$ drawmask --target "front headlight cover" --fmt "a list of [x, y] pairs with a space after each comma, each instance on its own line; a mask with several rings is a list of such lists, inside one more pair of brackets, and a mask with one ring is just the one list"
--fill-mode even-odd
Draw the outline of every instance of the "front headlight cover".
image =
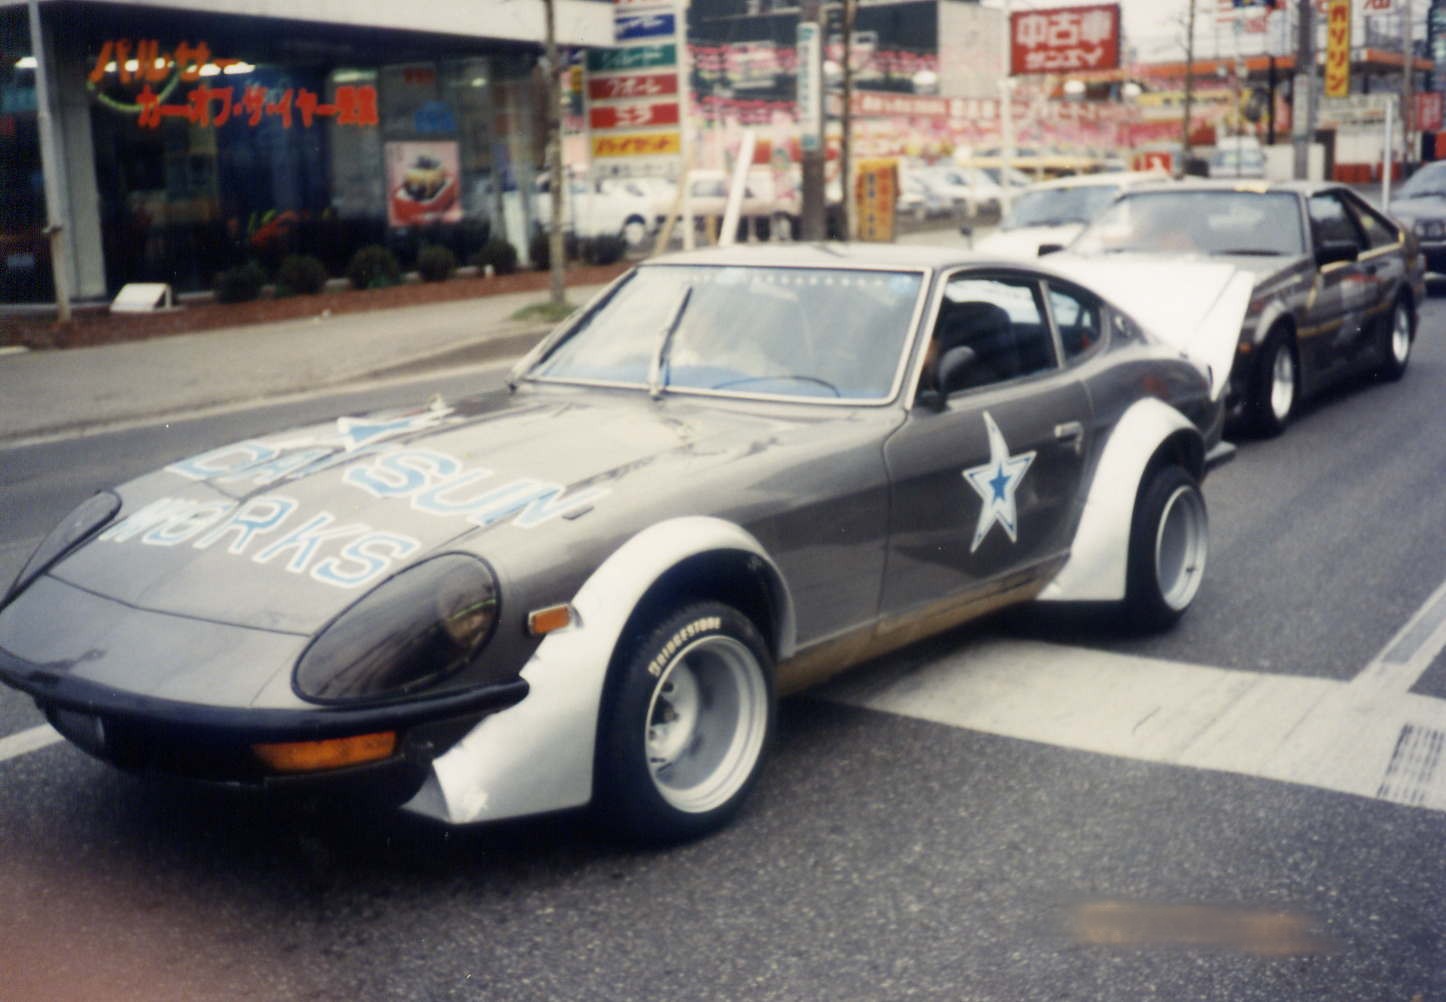
[[101, 491], [83, 501], [67, 515], [65, 519], [46, 536], [23, 567], [10, 589], [4, 595], [5, 601], [18, 594], [68, 552], [111, 521], [121, 507], [120, 497], [109, 491]]
[[498, 618], [499, 598], [496, 576], [483, 560], [454, 552], [429, 559], [385, 581], [340, 614], [309, 644], [296, 665], [292, 686], [301, 698], [318, 703], [347, 703], [395, 698], [432, 686], [471, 664], [490, 638]]

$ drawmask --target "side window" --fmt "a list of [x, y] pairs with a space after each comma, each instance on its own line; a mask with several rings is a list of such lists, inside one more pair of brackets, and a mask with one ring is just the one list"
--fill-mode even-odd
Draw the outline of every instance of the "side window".
[[1097, 300], [1080, 291], [1050, 285], [1048, 295], [1050, 310], [1057, 329], [1066, 362], [1072, 362], [1089, 354], [1101, 343], [1103, 332], [1100, 307]]
[[1370, 248], [1374, 249], [1399, 243], [1401, 236], [1397, 226], [1377, 211], [1358, 199], [1351, 197], [1346, 202], [1349, 211], [1365, 235]]
[[1364, 248], [1363, 239], [1356, 225], [1347, 213], [1345, 206], [1336, 195], [1328, 193], [1312, 196], [1309, 200], [1309, 212], [1317, 244], [1325, 242], [1348, 242]]
[[949, 349], [965, 345], [975, 353], [963, 383], [952, 388], [958, 390], [999, 383], [1056, 367], [1054, 347], [1037, 284], [1027, 279], [985, 278], [970, 275], [952, 278], [946, 285], [925, 370], [925, 386], [937, 387], [937, 359]]

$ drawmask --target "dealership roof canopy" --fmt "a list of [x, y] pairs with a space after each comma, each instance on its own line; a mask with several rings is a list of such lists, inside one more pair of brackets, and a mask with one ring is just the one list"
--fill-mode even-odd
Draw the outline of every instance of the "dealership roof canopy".
[[[376, 3], [365, 0], [103, 0], [92, 6], [140, 12], [183, 10], [201, 14], [217, 14], [269, 18], [358, 28], [385, 29], [533, 43], [540, 43], [544, 37], [544, 3], [515, 0], [429, 0], [421, 3]], [[556, 27], [558, 44], [592, 47], [613, 45], [613, 5], [607, 0], [556, 0]], [[38, 0], [41, 8], [75, 6], [63, 0]], [[17, 0], [0, 0], [0, 10], [27, 6]]]

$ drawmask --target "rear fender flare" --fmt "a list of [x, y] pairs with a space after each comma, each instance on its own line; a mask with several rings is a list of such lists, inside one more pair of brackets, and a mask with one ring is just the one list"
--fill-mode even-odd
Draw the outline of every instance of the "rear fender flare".
[[1161, 448], [1178, 436], [1188, 443], [1186, 468], [1198, 481], [1203, 475], [1203, 442], [1197, 428], [1175, 409], [1154, 398], [1137, 401], [1125, 412], [1107, 441], [1093, 476], [1068, 561], [1038, 597], [1043, 602], [1121, 601], [1126, 594], [1130, 530], [1139, 489]]
[[408, 810], [456, 823], [496, 820], [584, 806], [591, 800], [598, 718], [609, 666], [632, 614], [656, 582], [684, 561], [712, 552], [742, 552], [759, 561], [777, 606], [771, 635], [766, 638], [780, 660], [792, 653], [795, 642], [794, 611], [781, 572], [755, 537], [736, 524], [714, 517], [690, 516], [661, 522], [635, 535], [603, 561], [573, 597], [574, 625], [546, 636], [520, 674], [531, 690], [519, 704], [483, 720], [447, 752], [435, 760], [422, 790], [405, 806]]

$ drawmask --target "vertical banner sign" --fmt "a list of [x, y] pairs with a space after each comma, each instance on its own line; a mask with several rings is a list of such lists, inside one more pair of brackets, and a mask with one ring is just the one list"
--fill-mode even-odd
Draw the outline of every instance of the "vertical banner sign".
[[1060, 9], [1032, 10], [1010, 13], [1011, 75], [1088, 71], [1118, 68], [1120, 51], [1120, 4], [1101, 4]]
[[1329, 0], [1326, 22], [1327, 39], [1324, 74], [1324, 96], [1329, 97], [1346, 97], [1350, 91], [1350, 62], [1351, 16], [1350, 0]]
[[821, 148], [823, 131], [822, 114], [822, 70], [819, 25], [808, 22], [800, 22], [797, 29], [797, 57], [798, 61], [797, 82], [797, 114], [801, 135], [801, 147], [804, 152], [815, 152]]
[[872, 242], [893, 242], [895, 237], [894, 216], [898, 191], [897, 178], [897, 161], [890, 159], [869, 159], [859, 162], [855, 171], [854, 209], [858, 223], [858, 240]]
[[587, 55], [586, 112], [592, 160], [612, 167], [649, 165], [650, 170], [677, 164], [681, 154], [686, 89], [680, 57], [682, 12], [668, 0], [614, 0], [615, 48], [590, 50]]

